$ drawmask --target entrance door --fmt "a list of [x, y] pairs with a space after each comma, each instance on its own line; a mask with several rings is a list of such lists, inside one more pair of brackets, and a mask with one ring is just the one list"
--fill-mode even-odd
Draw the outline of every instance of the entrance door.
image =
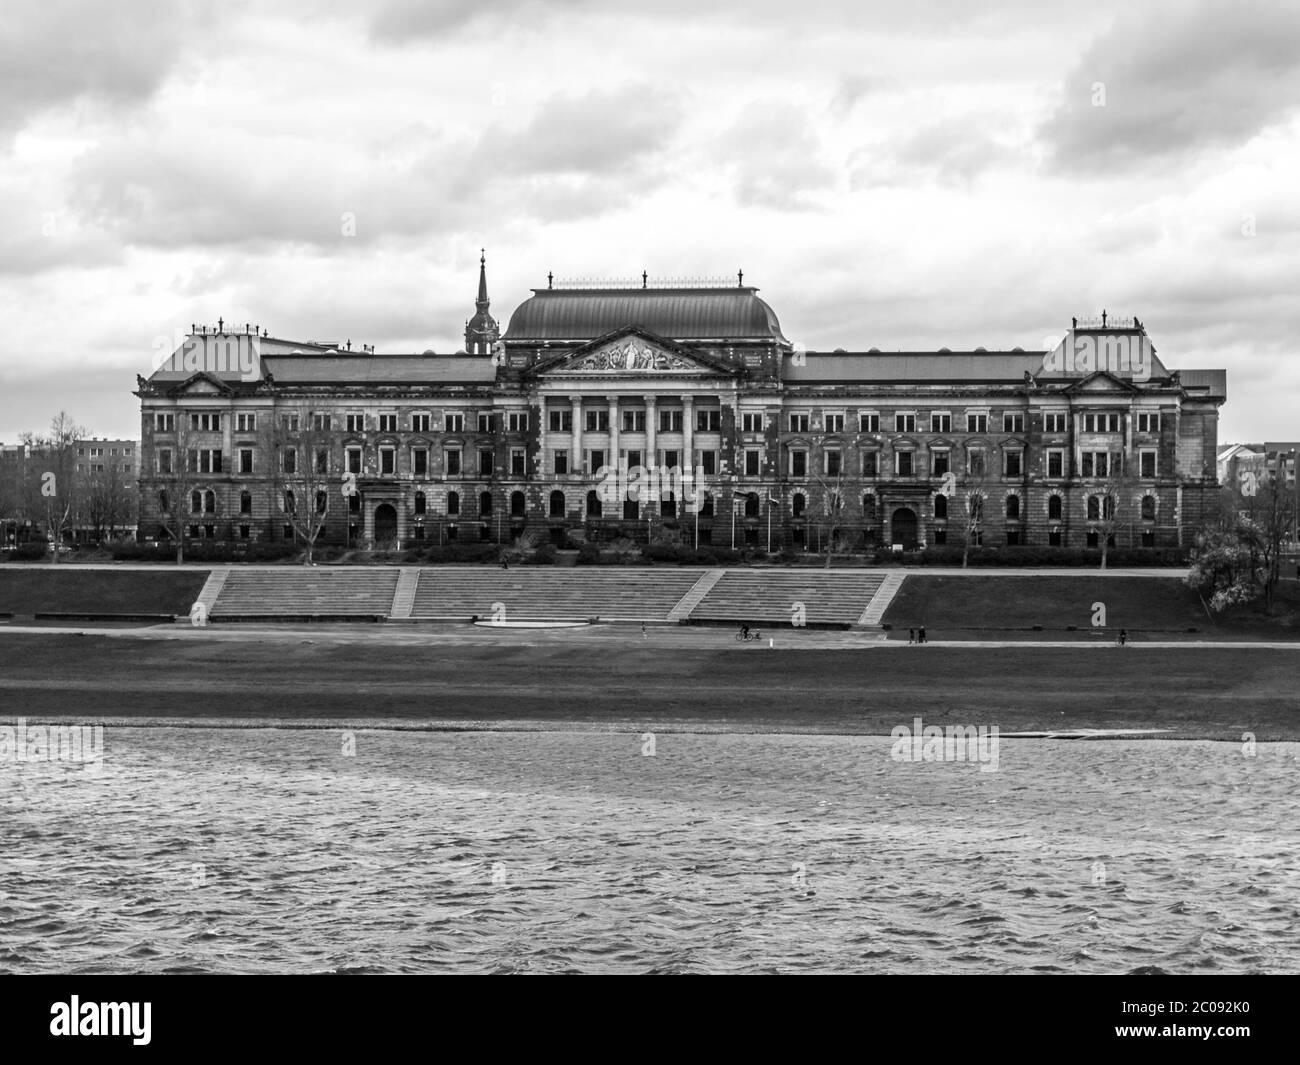
[[374, 537], [376, 545], [386, 545], [396, 541], [397, 537], [397, 512], [393, 505], [385, 503], [377, 506], [374, 513]]
[[916, 513], [909, 508], [899, 508], [893, 514], [891, 522], [891, 544], [896, 545], [901, 545], [904, 550], [915, 550], [918, 543], [918, 519]]

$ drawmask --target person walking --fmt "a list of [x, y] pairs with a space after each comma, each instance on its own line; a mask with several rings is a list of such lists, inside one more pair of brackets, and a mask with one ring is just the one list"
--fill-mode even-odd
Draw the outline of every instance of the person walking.
[[925, 626], [920, 626], [918, 633], [918, 642], [922, 644], [926, 643], [927, 639]]
[[916, 634], [914, 628], [909, 628], [909, 637], [908, 641], [909, 645], [916, 643]]

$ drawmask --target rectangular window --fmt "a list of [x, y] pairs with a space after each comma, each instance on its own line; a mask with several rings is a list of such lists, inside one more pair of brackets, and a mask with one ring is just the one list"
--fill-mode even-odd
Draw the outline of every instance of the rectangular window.
[[1082, 452], [1082, 477], [1097, 477], [1102, 478], [1107, 477], [1110, 464], [1108, 452]]
[[1007, 477], [1018, 477], [1022, 476], [1022, 452], [1018, 451], [1006, 451], [1004, 454], [1004, 475]]
[[931, 452], [932, 464], [932, 476], [941, 477], [945, 475], [949, 472], [949, 452], [945, 450]]
[[873, 451], [866, 451], [862, 453], [862, 468], [864, 477], [873, 478], [879, 476], [879, 452]]
[[931, 412], [930, 419], [930, 431], [933, 433], [947, 433], [951, 432], [951, 414], [948, 412]]
[[239, 451], [239, 472], [242, 474], [252, 474], [254, 471], [254, 451], [250, 448], [241, 448]]
[[915, 413], [896, 412], [894, 416], [894, 432], [915, 432], [916, 420]]
[[568, 449], [553, 449], [553, 470], [556, 475], [567, 475], [569, 471], [568, 468]]
[[217, 432], [221, 431], [221, 415], [217, 413], [192, 413], [190, 417], [191, 421], [191, 431], [208, 431]]
[[174, 422], [174, 414], [169, 413], [165, 414], [159, 413], [155, 415], [155, 423], [154, 427], [156, 432], [173, 432], [175, 427]]
[[315, 457], [315, 472], [318, 474], [328, 474], [329, 470], [329, 453], [328, 449], [317, 449]]
[[256, 430], [256, 414], [252, 413], [241, 413], [236, 415], [237, 430], [241, 432], [252, 432]]
[[825, 462], [825, 471], [827, 476], [832, 477], [838, 477], [841, 472], [842, 453], [838, 450], [833, 449], [829, 449], [824, 452]]
[[379, 414], [379, 431], [386, 433], [393, 433], [397, 432], [397, 415], [394, 413]]
[[173, 451], [169, 448], [162, 448], [157, 450], [157, 460], [158, 472], [161, 474], [169, 474], [173, 473]]
[[492, 416], [491, 412], [487, 412], [479, 411], [476, 416], [477, 433], [492, 433]]
[[1002, 420], [1003, 422], [1002, 431], [1005, 433], [1024, 433], [1024, 417], [1023, 413], [1017, 412], [1004, 412]]
[[717, 452], [713, 450], [702, 450], [700, 456], [702, 469], [705, 476], [715, 476], [717, 472]]
[[423, 448], [417, 448], [412, 450], [412, 471], [414, 476], [422, 478], [428, 476], [428, 459], [429, 453], [427, 449]]
[[760, 451], [756, 449], [746, 449], [744, 453], [744, 465], [745, 475], [750, 477], [759, 476], [760, 470]]
[[1160, 432], [1160, 413], [1139, 413], [1137, 417], [1138, 425], [1138, 431], [1142, 433], [1156, 433]]
[[281, 431], [295, 433], [299, 431], [299, 416], [296, 414], [286, 414], [281, 416]]
[[1061, 449], [1052, 449], [1047, 451], [1047, 474], [1048, 478], [1057, 479], [1064, 477], [1064, 460], [1065, 452]]
[[431, 423], [431, 415], [426, 412], [414, 413], [411, 419], [413, 432], [426, 433], [430, 431]]
[[250, 537], [250, 526], [246, 524], [241, 524], [239, 527], [239, 537], [243, 540], [248, 540]]
[[667, 449], [663, 451], [663, 459], [661, 464], [663, 468], [670, 470], [678, 466], [680, 462], [680, 452], [675, 449]]
[[1049, 412], [1044, 415], [1044, 431], [1050, 433], [1062, 433], [1066, 432], [1066, 420], [1067, 416], [1065, 412]]
[[444, 463], [447, 476], [459, 476], [461, 473], [461, 449], [447, 449], [444, 454]]
[[868, 433], [877, 433], [880, 431], [879, 426], [879, 414], [874, 412], [863, 412], [859, 414], [859, 432]]
[[478, 453], [479, 459], [479, 476], [485, 478], [489, 478], [493, 476], [494, 470], [494, 452], [490, 449], [480, 449]]
[[1144, 450], [1139, 453], [1140, 467], [1140, 476], [1144, 478], [1155, 478], [1157, 475], [1157, 452], [1153, 450]]
[[825, 428], [827, 433], [842, 433], [844, 430], [844, 413], [827, 413], [825, 416], [826, 426]]
[[912, 476], [913, 472], [913, 453], [909, 451], [895, 452], [896, 462], [896, 472], [898, 476]]
[[220, 449], [189, 449], [189, 471], [201, 473], [222, 473], [222, 453]]
[[347, 472], [359, 475], [362, 471], [362, 449], [354, 447], [346, 450], [346, 464]]
[[314, 413], [312, 416], [312, 426], [314, 431], [329, 431], [331, 427], [331, 416], [327, 413]]
[[572, 409], [553, 409], [548, 411], [548, 423], [550, 432], [572, 432]]
[[395, 473], [395, 462], [396, 450], [391, 447], [384, 447], [379, 449], [380, 467], [380, 474], [390, 476]]
[[448, 412], [445, 416], [445, 432], [450, 433], [462, 433], [464, 430], [464, 423], [463, 414], [456, 412]]
[[742, 431], [749, 433], [758, 433], [763, 431], [763, 425], [764, 415], [761, 413], [744, 413], [742, 416]]
[[968, 455], [968, 471], [970, 476], [977, 478], [984, 476], [986, 469], [985, 454], [983, 450], [971, 450]]
[[286, 541], [292, 541], [294, 538], [294, 533], [293, 524], [284, 524], [282, 529], [283, 539]]
[[1048, 531], [1048, 545], [1054, 547], [1060, 547], [1062, 542], [1062, 535], [1059, 528], [1054, 528]]
[[966, 431], [969, 433], [983, 433], [987, 432], [987, 413], [968, 412], [966, 417], [967, 427]]
[[720, 409], [703, 409], [697, 411], [697, 431], [706, 432], [720, 432], [721, 414]]
[[1105, 413], [1103, 414], [1085, 414], [1083, 419], [1085, 432], [1121, 432], [1121, 416], [1117, 413]]
[[667, 409], [659, 412], [659, 430], [665, 432], [681, 432], [683, 423], [683, 411], [679, 409]]
[[946, 545], [946, 530], [942, 529], [935, 529], [932, 534], [933, 536], [933, 541], [936, 546], [942, 546]]
[[642, 452], [638, 449], [631, 449], [626, 452], [627, 466], [631, 468], [640, 466], [642, 462]]
[[802, 450], [790, 451], [790, 476], [798, 478], [802, 478], [807, 476], [807, 452]]
[[789, 428], [791, 432], [804, 433], [809, 432], [809, 415], [805, 413], [792, 413], [789, 417]]
[[345, 416], [346, 431], [350, 433], [360, 433], [364, 431], [364, 415], [360, 413], [350, 413]]
[[527, 412], [511, 412], [508, 416], [508, 428], [510, 432], [521, 433], [528, 431], [528, 423], [529, 417]]
[[522, 477], [526, 476], [526, 453], [524, 449], [520, 448], [511, 449], [510, 456], [510, 464], [511, 476], [516, 477]]
[[646, 413], [644, 409], [630, 409], [622, 411], [622, 430], [629, 432], [645, 432], [645, 419]]

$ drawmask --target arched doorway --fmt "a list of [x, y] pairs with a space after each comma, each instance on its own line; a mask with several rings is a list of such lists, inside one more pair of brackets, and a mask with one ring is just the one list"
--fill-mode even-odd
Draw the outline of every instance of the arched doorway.
[[909, 508], [900, 508], [894, 511], [891, 521], [891, 544], [902, 546], [904, 550], [915, 550], [918, 543], [918, 519], [915, 511]]
[[397, 537], [397, 513], [395, 507], [390, 504], [384, 503], [376, 506], [374, 513], [374, 540], [377, 545], [381, 545], [396, 541]]

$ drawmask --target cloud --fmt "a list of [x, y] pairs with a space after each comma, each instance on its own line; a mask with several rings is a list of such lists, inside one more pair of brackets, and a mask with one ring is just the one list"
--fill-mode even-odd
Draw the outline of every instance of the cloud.
[[62, 0], [5, 0], [4, 16], [0, 23], [0, 135], [12, 134], [45, 110], [83, 100], [105, 107], [129, 106], [148, 101], [182, 60], [189, 46], [197, 46], [208, 31], [209, 5], [201, 0], [123, 0], [111, 4]]
[[807, 210], [819, 207], [815, 194], [831, 189], [837, 181], [836, 173], [824, 158], [824, 150], [812, 119], [804, 108], [794, 104], [767, 100], [755, 100], [746, 105], [733, 125], [707, 148], [732, 173], [734, 197], [743, 205], [789, 210]]
[[943, 119], [897, 139], [891, 144], [874, 145], [854, 151], [852, 158], [860, 161], [854, 164], [850, 174], [850, 185], [856, 189], [877, 186], [906, 186], [921, 182], [936, 181], [945, 185], [966, 186], [983, 171], [1013, 157], [1012, 149], [992, 137], [987, 130], [994, 127], [994, 120], [981, 116], [963, 116]]
[[1300, 108], [1300, 9], [1288, 1], [1244, 3], [1203, 0], [1194, 4], [1166, 3], [1154, 8], [1144, 5], [1124, 14], [1093, 41], [1062, 83], [1063, 100], [1038, 131], [1057, 172], [1104, 174], [1168, 162], [1200, 150], [1237, 147]]

